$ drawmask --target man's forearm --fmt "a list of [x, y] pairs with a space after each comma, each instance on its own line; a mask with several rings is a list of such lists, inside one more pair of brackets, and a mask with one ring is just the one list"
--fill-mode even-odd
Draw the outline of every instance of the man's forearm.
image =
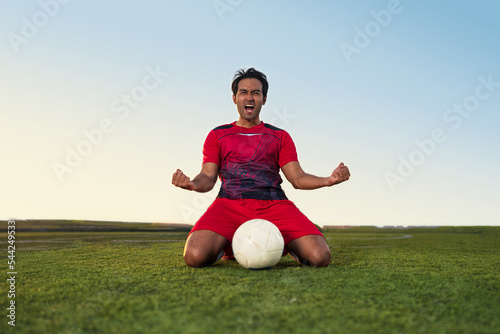
[[310, 190], [317, 189], [322, 187], [329, 186], [327, 177], [320, 177], [313, 175], [305, 173], [299, 177], [298, 176], [293, 185], [295, 189]]
[[206, 175], [202, 173], [199, 173], [192, 181], [195, 187], [194, 191], [201, 192], [207, 192], [213, 189], [214, 186], [217, 180], [217, 178], [213, 179]]

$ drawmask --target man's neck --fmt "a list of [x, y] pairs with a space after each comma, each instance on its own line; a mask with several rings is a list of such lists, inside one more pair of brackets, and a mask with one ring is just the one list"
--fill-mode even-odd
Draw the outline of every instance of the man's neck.
[[251, 120], [251, 121], [240, 118], [235, 124], [240, 127], [250, 128], [254, 126], [260, 125], [262, 123], [260, 120], [260, 119]]

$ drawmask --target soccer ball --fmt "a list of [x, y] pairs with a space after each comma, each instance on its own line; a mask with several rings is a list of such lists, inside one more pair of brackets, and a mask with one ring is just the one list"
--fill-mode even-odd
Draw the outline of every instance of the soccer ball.
[[281, 233], [277, 227], [269, 221], [261, 219], [252, 219], [242, 224], [236, 231], [233, 237], [232, 246], [234, 255], [239, 264], [246, 268], [253, 269], [268, 269], [278, 263], [283, 253], [284, 245], [284, 240]]

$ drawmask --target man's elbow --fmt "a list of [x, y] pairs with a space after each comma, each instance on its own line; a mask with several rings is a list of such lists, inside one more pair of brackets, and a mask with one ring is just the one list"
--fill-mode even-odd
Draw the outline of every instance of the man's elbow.
[[301, 183], [296, 180], [298, 179], [293, 179], [295, 180], [290, 180], [290, 182], [294, 189], [300, 189], [298, 190], [302, 189], [301, 185], [299, 184]]
[[294, 189], [303, 189], [302, 185], [301, 184], [301, 177], [304, 175], [296, 175], [293, 177], [288, 178], [289, 183], [290, 182]]
[[204, 193], [209, 192], [214, 188], [215, 184], [215, 182], [207, 182], [209, 183], [205, 183], [202, 188], [201, 188], [199, 192]]

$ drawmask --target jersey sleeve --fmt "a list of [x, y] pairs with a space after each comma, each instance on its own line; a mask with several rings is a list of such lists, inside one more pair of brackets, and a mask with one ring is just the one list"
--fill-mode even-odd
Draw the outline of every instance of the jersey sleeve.
[[219, 166], [221, 166], [221, 153], [219, 144], [218, 139], [214, 131], [212, 130], [208, 135], [204, 143], [203, 150], [203, 164], [210, 162], [217, 164]]
[[298, 161], [298, 156], [297, 154], [295, 145], [290, 135], [285, 131], [283, 131], [283, 133], [281, 145], [281, 149], [279, 155], [279, 164], [280, 168], [292, 161]]

